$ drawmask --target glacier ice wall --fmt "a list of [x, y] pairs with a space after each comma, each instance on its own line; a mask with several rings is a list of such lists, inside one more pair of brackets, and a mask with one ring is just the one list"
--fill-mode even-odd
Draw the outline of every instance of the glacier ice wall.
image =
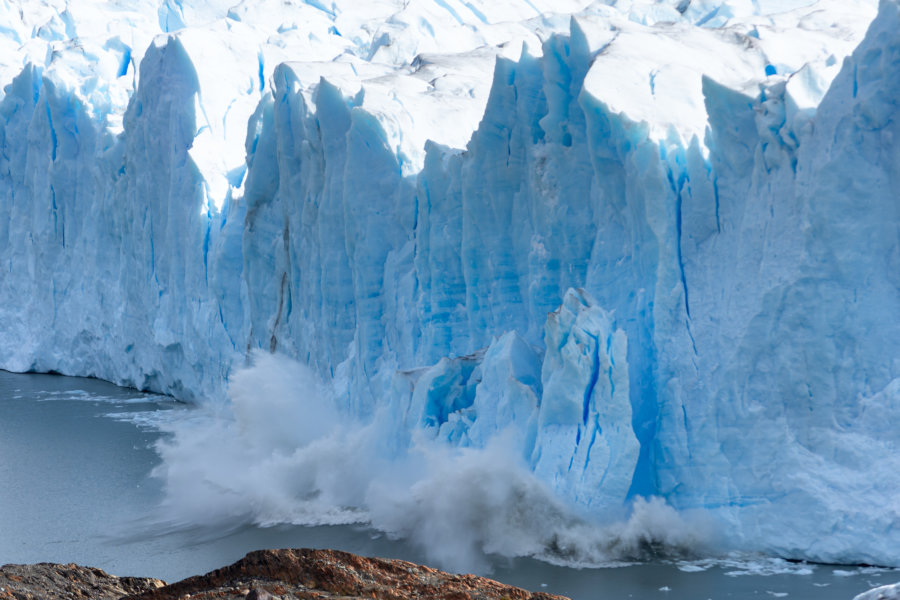
[[885, 0], [867, 33], [871, 4], [796, 2], [774, 8], [724, 3], [568, 2], [553, 15], [516, 3], [375, 3], [354, 13], [297, 3], [291, 22], [263, 1], [229, 6], [167, 2], [149, 10], [135, 1], [111, 19], [89, 3], [31, 8], [0, 2], [11, 24], [1, 39], [22, 64], [0, 63], [9, 83], [0, 99], [0, 318], [0, 367], [88, 375], [210, 403], [223, 398], [226, 378], [256, 350], [284, 353], [310, 365], [335, 387], [341, 410], [359, 420], [391, 414], [396, 447], [422, 435], [459, 448], [484, 448], [506, 435], [529, 470], [587, 518], [613, 518], [633, 497], [658, 495], [678, 510], [706, 509], [737, 547], [814, 560], [893, 564], [900, 549], [896, 420], [900, 417], [900, 254], [896, 98], [900, 96], [900, 4]]

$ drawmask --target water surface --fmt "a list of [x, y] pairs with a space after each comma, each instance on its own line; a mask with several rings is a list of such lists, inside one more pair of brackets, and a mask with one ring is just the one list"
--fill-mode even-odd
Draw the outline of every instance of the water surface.
[[[334, 548], [362, 554], [426, 562], [419, 550], [361, 527], [347, 526], [313, 527], [285, 526], [262, 528], [244, 523], [228, 528], [172, 528], [160, 524], [166, 521], [159, 508], [163, 495], [160, 482], [149, 475], [160, 459], [152, 446], [162, 435], [152, 426], [162, 418], [180, 419], [191, 413], [188, 408], [166, 398], [138, 393], [96, 380], [45, 375], [18, 375], [0, 371], [0, 563], [72, 562], [99, 567], [118, 575], [150, 576], [173, 581], [229, 564], [253, 549], [283, 547]], [[526, 559], [495, 562], [492, 577], [525, 588], [567, 595], [577, 600], [638, 598], [676, 600], [788, 598], [814, 600], [847, 599], [871, 587], [900, 580], [900, 573], [885, 570], [796, 564], [770, 559], [743, 559], [733, 561], [647, 564], [597, 569], [572, 569]]]

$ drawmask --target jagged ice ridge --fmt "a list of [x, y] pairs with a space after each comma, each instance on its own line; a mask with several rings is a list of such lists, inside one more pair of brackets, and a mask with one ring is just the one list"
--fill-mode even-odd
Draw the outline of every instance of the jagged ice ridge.
[[88, 375], [205, 403], [223, 402], [227, 377], [257, 350], [285, 354], [309, 365], [334, 391], [341, 413], [362, 421], [387, 414], [396, 427], [394, 449], [423, 436], [460, 448], [486, 448], [499, 436], [509, 436], [525, 465], [563, 501], [589, 519], [614, 519], [637, 496], [659, 496], [678, 511], [705, 510], [735, 547], [812, 560], [896, 564], [900, 547], [900, 209], [895, 192], [900, 186], [900, 4], [895, 0], [756, 2], [495, 2], [435, 0], [357, 2], [116, 2], [0, 2], [0, 266], [0, 368]]

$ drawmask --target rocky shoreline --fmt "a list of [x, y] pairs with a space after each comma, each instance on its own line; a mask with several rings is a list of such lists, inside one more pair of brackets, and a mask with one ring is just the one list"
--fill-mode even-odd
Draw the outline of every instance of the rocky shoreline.
[[436, 599], [459, 600], [563, 600], [563, 597], [540, 592], [534, 593], [475, 575], [456, 575], [401, 560], [369, 558], [335, 550], [282, 549], [254, 551], [233, 564], [202, 575], [169, 584], [158, 579], [114, 576], [99, 569], [70, 564], [7, 565], [0, 567], [0, 600], [68, 600], [72, 599], [115, 600], [236, 599], [259, 600], [349, 600], [357, 598], [388, 600]]

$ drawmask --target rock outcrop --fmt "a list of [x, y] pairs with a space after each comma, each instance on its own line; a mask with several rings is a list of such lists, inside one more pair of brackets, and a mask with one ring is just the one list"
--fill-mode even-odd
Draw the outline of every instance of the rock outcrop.
[[423, 598], [455, 600], [564, 600], [560, 597], [544, 593], [534, 593], [474, 575], [456, 575], [401, 560], [368, 558], [333, 550], [285, 549], [253, 551], [232, 565], [168, 585], [159, 580], [112, 576], [100, 570], [72, 565], [39, 564], [35, 565], [6, 565], [0, 569], [0, 599], [31, 600], [60, 600], [73, 598], [147, 600], [205, 599], [244, 600], [303, 600], [354, 599], [407, 600]]
[[39, 563], [31, 565], [22, 565], [10, 564], [0, 567], [0, 599], [31, 600], [83, 599], [100, 600], [116, 600], [123, 597], [156, 589], [166, 585], [163, 581], [150, 578], [118, 577], [107, 573], [100, 569], [80, 566], [75, 564], [64, 564]]

